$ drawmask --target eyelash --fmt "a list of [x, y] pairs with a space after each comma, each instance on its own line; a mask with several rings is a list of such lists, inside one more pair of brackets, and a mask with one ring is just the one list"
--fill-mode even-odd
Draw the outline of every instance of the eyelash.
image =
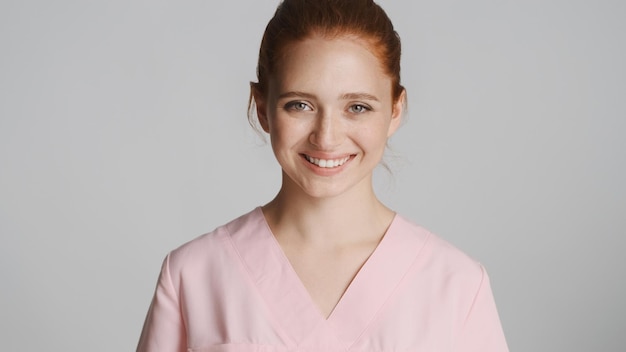
[[[354, 104], [349, 107], [349, 111], [356, 114], [360, 114], [371, 111], [372, 110], [371, 107], [368, 106], [363, 104]], [[360, 111], [354, 111], [355, 108], [363, 109]]]
[[[300, 101], [293, 101], [288, 103], [283, 107], [287, 110], [302, 111], [308, 111], [313, 110], [308, 103]], [[363, 104], [354, 104], [348, 107], [348, 112], [355, 114], [362, 114], [373, 110], [370, 106]], [[361, 110], [359, 111], [355, 111], [355, 108]]]
[[284, 108], [287, 110], [303, 111], [307, 111], [307, 109], [312, 110], [310, 106], [306, 103], [301, 101], [294, 101], [286, 103]]

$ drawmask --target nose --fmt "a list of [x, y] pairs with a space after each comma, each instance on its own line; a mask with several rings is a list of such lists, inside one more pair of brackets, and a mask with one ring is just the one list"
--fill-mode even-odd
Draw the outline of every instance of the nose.
[[309, 138], [310, 143], [321, 150], [332, 150], [340, 144], [344, 134], [343, 129], [340, 119], [328, 110], [327, 112], [320, 112], [316, 119]]

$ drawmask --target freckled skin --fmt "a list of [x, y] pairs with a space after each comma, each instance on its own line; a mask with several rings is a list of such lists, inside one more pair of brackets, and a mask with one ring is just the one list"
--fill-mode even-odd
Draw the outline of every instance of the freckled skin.
[[[269, 133], [273, 150], [283, 172], [283, 185], [303, 192], [313, 197], [332, 197], [347, 192], [370, 192], [372, 172], [381, 159], [388, 139], [396, 130], [401, 120], [403, 97], [394, 103], [392, 96], [391, 79], [382, 69], [377, 57], [358, 39], [341, 37], [332, 39], [315, 37], [291, 44], [287, 49], [288, 54], [277, 64], [277, 72], [271, 77], [267, 97], [256, 96], [259, 120], [264, 130]], [[308, 162], [304, 155], [320, 159], [337, 159], [351, 157], [345, 164], [337, 168], [320, 168]]]

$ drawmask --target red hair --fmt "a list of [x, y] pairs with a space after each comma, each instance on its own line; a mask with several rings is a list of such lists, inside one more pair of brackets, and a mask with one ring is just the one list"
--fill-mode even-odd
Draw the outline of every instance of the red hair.
[[365, 41], [373, 54], [377, 56], [384, 71], [388, 74], [392, 81], [392, 96], [395, 101], [400, 97], [405, 88], [400, 84], [400, 66], [401, 46], [400, 39], [385, 11], [372, 0], [284, 0], [279, 5], [273, 17], [266, 27], [260, 48], [257, 70], [257, 76], [258, 82], [251, 82], [252, 89], [262, 96], [266, 96], [267, 92], [269, 79], [276, 69], [277, 65], [291, 43], [309, 38], [315, 35], [331, 38], [339, 36], [351, 36]]

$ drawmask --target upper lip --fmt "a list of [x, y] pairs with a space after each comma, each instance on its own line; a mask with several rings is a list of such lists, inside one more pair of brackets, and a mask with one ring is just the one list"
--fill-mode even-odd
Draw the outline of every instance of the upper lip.
[[309, 157], [317, 159], [330, 160], [337, 160], [344, 159], [344, 158], [352, 156], [354, 154], [349, 153], [335, 154], [326, 153], [322, 152], [315, 152], [307, 153], [309, 152], [300, 153]]

